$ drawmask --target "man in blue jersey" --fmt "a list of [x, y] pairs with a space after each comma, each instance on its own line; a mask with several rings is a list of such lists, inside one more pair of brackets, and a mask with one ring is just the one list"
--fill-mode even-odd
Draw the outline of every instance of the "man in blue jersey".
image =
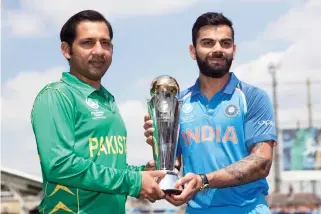
[[[250, 213], [270, 213], [265, 197], [268, 193], [269, 188], [266, 179], [271, 167], [273, 154], [273, 148], [276, 144], [276, 134], [272, 104], [264, 91], [241, 81], [229, 70], [235, 55], [236, 46], [234, 42], [234, 32], [231, 21], [221, 14], [217, 13], [205, 13], [196, 20], [192, 30], [192, 39], [193, 43], [189, 48], [192, 59], [196, 60], [199, 68], [199, 76], [194, 85], [181, 93], [180, 98], [182, 102], [180, 117], [180, 122], [178, 153], [178, 159], [183, 161], [183, 177], [178, 181], [177, 186], [184, 185], [184, 190], [180, 195], [172, 196], [167, 196], [167, 200], [174, 205], [179, 206], [187, 202], [186, 213], [225, 213], [237, 214]], [[147, 114], [144, 125], [147, 142], [151, 145], [152, 122]]]

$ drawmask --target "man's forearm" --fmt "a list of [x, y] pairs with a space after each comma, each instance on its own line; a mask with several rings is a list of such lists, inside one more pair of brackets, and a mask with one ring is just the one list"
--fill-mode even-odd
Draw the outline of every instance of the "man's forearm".
[[[252, 182], [265, 177], [269, 174], [269, 172], [272, 162], [272, 160], [256, 153], [252, 153], [247, 157], [224, 168], [214, 172], [207, 174], [210, 185], [213, 188], [221, 188], [241, 185]], [[259, 150], [261, 145], [259, 143], [254, 150], [257, 151]]]

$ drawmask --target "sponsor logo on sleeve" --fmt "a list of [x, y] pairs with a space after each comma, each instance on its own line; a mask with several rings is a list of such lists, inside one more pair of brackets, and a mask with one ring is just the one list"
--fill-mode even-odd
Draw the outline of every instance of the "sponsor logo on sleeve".
[[270, 126], [275, 126], [275, 123], [273, 121], [269, 120], [263, 120], [258, 122], [259, 125]]

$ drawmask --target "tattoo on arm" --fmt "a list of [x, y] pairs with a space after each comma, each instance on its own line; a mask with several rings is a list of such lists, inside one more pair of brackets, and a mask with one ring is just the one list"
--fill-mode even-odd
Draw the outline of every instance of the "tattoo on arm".
[[227, 172], [237, 180], [239, 185], [251, 182], [261, 178], [263, 174], [264, 176], [266, 172], [268, 172], [271, 166], [272, 162], [271, 160], [259, 156], [255, 153], [259, 153], [262, 148], [264, 143], [260, 143], [256, 144], [252, 150], [252, 154], [251, 154], [247, 157], [239, 161], [224, 168], [226, 172]]
[[263, 143], [259, 143], [254, 146], [252, 150], [252, 153], [254, 153], [258, 151], [262, 148], [264, 143], [262, 142]]

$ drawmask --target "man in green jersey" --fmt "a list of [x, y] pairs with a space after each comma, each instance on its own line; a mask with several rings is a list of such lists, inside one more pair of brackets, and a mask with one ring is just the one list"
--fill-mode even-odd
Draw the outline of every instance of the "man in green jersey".
[[61, 40], [61, 51], [69, 62], [70, 71], [63, 73], [61, 81], [49, 84], [42, 89], [35, 100], [31, 115], [32, 124], [40, 159], [43, 178], [44, 197], [39, 207], [40, 213], [90, 213], [94, 214], [107, 213], [125, 213], [125, 201], [128, 196], [154, 201], [166, 197], [153, 178], [164, 176], [164, 171], [152, 171], [153, 167], [149, 165], [150, 171], [144, 166], [129, 166], [126, 162], [126, 128], [113, 97], [101, 84], [101, 79], [111, 64], [113, 49], [112, 40], [113, 32], [110, 24], [99, 12], [88, 10], [77, 13], [68, 20], [62, 28], [60, 36]]

